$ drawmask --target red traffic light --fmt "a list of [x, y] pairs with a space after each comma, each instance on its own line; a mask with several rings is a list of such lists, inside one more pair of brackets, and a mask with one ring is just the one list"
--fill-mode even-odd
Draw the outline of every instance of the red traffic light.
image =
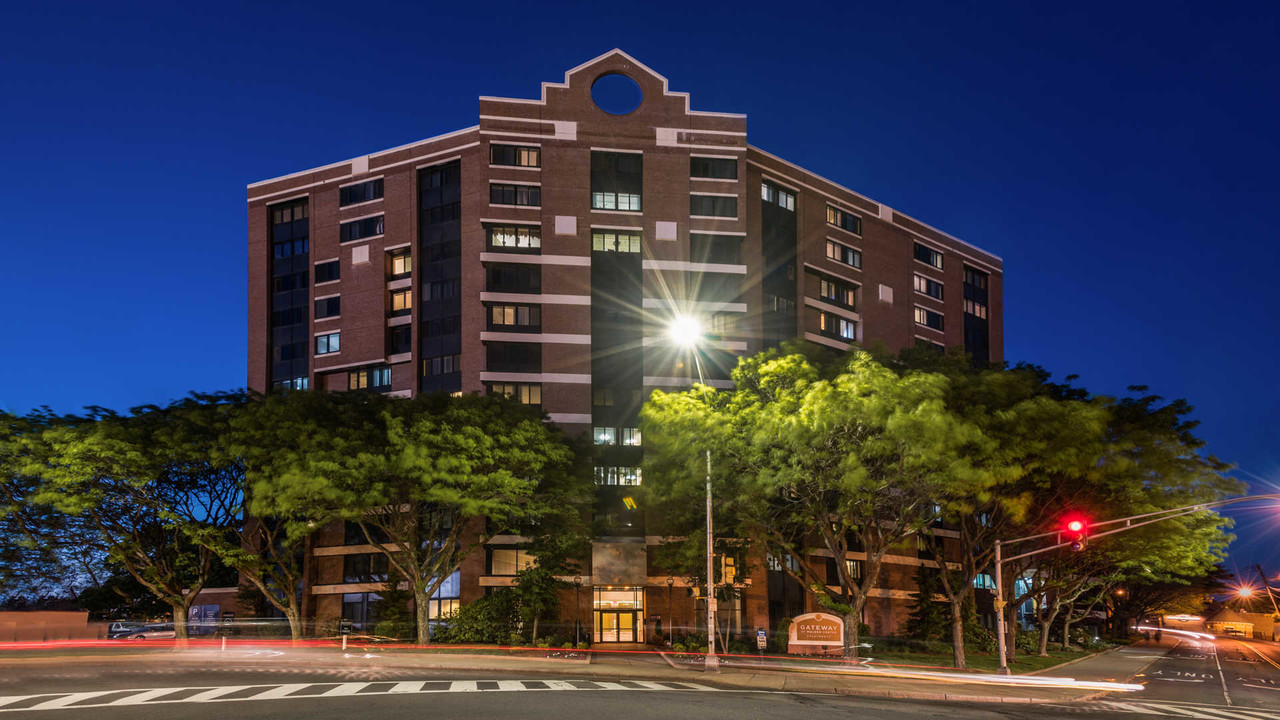
[[1074, 551], [1081, 551], [1087, 546], [1088, 527], [1088, 523], [1087, 519], [1079, 516], [1075, 516], [1064, 519], [1063, 531], [1066, 535], [1070, 548]]
[[1067, 525], [1067, 529], [1072, 532], [1082, 532], [1085, 526], [1084, 522], [1080, 520], [1070, 520]]

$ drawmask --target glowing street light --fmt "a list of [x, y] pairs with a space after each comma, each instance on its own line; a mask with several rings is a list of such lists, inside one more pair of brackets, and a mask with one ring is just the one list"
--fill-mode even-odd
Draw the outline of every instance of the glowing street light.
[[[709, 449], [705, 450], [706, 463], [706, 544], [707, 566], [707, 613], [708, 653], [705, 660], [705, 669], [718, 672], [718, 658], [715, 650], [716, 616], [716, 603], [714, 588], [713, 540], [711, 474], [711, 454]], [[697, 318], [689, 315], [677, 314], [668, 325], [667, 336], [674, 345], [696, 352], [698, 345], [703, 339], [702, 325]], [[705, 384], [701, 363], [695, 355], [694, 360], [700, 383]]]
[[1239, 597], [1243, 598], [1247, 598], [1253, 596], [1253, 588], [1245, 586], [1239, 588], [1236, 592]]

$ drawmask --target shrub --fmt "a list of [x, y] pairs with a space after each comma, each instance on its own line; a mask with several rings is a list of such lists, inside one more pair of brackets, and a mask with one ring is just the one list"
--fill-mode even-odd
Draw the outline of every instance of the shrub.
[[513, 634], [518, 634], [519, 612], [514, 593], [504, 588], [491, 594], [461, 606], [458, 610], [446, 617], [433, 638], [441, 642], [459, 644], [487, 643], [500, 644], [510, 642]]

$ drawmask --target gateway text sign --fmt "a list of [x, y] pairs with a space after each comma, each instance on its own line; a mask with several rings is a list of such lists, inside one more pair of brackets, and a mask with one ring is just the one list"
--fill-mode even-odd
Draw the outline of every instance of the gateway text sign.
[[788, 653], [797, 654], [820, 654], [833, 653], [843, 654], [844, 642], [844, 622], [840, 617], [827, 613], [810, 613], [793, 618], [788, 633]]

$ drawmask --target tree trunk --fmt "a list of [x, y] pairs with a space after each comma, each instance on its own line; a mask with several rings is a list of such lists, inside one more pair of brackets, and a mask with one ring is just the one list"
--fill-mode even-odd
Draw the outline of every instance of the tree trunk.
[[531, 635], [531, 643], [536, 645], [538, 633], [538, 625], [539, 619], [538, 615], [541, 613], [535, 613], [533, 619]]
[[1058, 609], [1056, 608], [1051, 611], [1047, 612], [1043, 618], [1039, 621], [1040, 629], [1040, 633], [1038, 645], [1038, 653], [1040, 657], [1048, 657], [1048, 643], [1051, 626], [1058, 613]]
[[429, 618], [429, 593], [414, 587], [414, 597], [416, 624], [416, 638], [419, 645], [429, 644], [431, 640]]
[[1006, 625], [1006, 656], [1011, 663], [1014, 658], [1016, 653], [1016, 639], [1018, 631], [1017, 611], [1016, 607], [1011, 604], [1006, 610], [1010, 616]]
[[861, 619], [866, 600], [864, 596], [854, 600], [852, 607], [852, 611], [844, 616], [845, 627], [844, 631], [845, 641], [844, 656], [850, 658], [859, 658], [860, 630]]
[[300, 615], [300, 611], [295, 607], [291, 607], [284, 611], [290, 627], [291, 644], [296, 645], [301, 641], [303, 633], [302, 621]]
[[171, 603], [175, 636], [175, 647], [186, 647], [189, 636], [189, 631], [187, 613], [188, 608], [187, 603]]
[[1070, 629], [1072, 622], [1070, 615], [1064, 619], [1063, 637], [1062, 650], [1070, 650], [1071, 646], [1070, 641]]
[[953, 664], [955, 668], [962, 669], [966, 668], [964, 641], [963, 612], [962, 600], [951, 599], [950, 603], [953, 652]]

